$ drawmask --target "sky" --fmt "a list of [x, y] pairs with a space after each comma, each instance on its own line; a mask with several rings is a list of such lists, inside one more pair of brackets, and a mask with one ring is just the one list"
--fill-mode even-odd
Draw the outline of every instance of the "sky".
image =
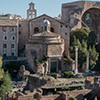
[[[15, 14], [20, 15], [24, 18], [26, 18], [27, 12], [28, 6], [29, 8], [28, 4], [31, 2], [35, 3], [35, 7], [37, 11], [37, 16], [39, 16], [43, 14], [46, 14], [52, 17], [57, 17], [60, 13], [61, 15], [61, 6], [64, 2], [65, 3], [71, 2], [76, 1], [78, 0], [1, 0], [0, 5], [0, 14], [5, 14], [9, 13], [15, 15]], [[100, 0], [95, 0], [98, 1]]]

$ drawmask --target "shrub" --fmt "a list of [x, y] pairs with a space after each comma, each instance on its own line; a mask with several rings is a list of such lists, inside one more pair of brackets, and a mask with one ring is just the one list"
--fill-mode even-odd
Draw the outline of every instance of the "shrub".
[[39, 60], [36, 58], [34, 58], [34, 61], [35, 65], [40, 64]]
[[49, 73], [46, 75], [54, 77], [56, 79], [57, 78], [57, 74], [55, 73]]
[[67, 78], [73, 78], [74, 77], [74, 73], [71, 71], [67, 71], [69, 72], [64, 72], [64, 77]]
[[71, 96], [67, 99], [70, 100], [77, 100], [73, 97]]
[[38, 60], [35, 56], [34, 61], [35, 65], [40, 64], [42, 64], [48, 60], [48, 56], [47, 55], [43, 55], [43, 56], [42, 60]]
[[21, 65], [25, 65], [25, 62], [23, 61], [11, 61], [7, 62], [4, 66], [5, 66], [5, 71], [8, 71], [11, 77], [15, 78], [17, 76], [19, 69]]
[[73, 62], [73, 59], [69, 57], [66, 57], [65, 55], [64, 60], [64, 61], [70, 64]]

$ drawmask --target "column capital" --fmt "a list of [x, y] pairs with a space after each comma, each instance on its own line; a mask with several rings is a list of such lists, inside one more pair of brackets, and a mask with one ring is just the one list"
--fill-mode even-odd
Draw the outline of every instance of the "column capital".
[[75, 51], [78, 51], [79, 46], [75, 46]]

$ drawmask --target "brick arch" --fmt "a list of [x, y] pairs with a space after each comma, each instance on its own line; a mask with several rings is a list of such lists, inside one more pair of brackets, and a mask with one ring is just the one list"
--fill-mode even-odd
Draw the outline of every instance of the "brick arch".
[[98, 7], [92, 7], [90, 8], [85, 11], [84, 12], [82, 15], [81, 19], [81, 23], [82, 27], [88, 27], [92, 29], [95, 33], [97, 37], [97, 38], [96, 42], [100, 42], [100, 38], [99, 40], [100, 36], [100, 32], [99, 34], [100, 30], [100, 26], [99, 28], [100, 24], [100, 8]]
[[[82, 13], [81, 18], [82, 21], [82, 17], [87, 17], [84, 15], [88, 14], [92, 15], [90, 16], [94, 18], [95, 17], [100, 17], [97, 15], [100, 15], [100, 8], [94, 7], [92, 7], [84, 11], [84, 13]], [[93, 17], [93, 15], [94, 15], [94, 16]], [[98, 16], [95, 16], [96, 15]]]
[[[100, 2], [92, 1], [78, 1], [74, 2], [62, 4], [62, 21], [66, 22], [66, 23], [70, 24], [71, 30], [73, 30], [77, 28], [81, 28], [82, 26], [82, 20], [83, 22], [82, 18], [86, 12], [92, 9], [98, 9], [99, 11], [100, 7]], [[94, 29], [97, 36], [97, 41], [95, 42], [100, 42], [100, 25], [99, 24], [95, 25], [94, 24], [93, 22], [93, 28], [92, 26], [93, 30]], [[93, 21], [95, 22], [96, 24], [96, 21]], [[96, 13], [95, 11], [94, 14]], [[98, 20], [97, 23], [98, 21], [99, 22]]]
[[86, 9], [82, 11], [81, 16], [81, 18], [84, 14], [85, 13], [89, 10], [92, 9], [96, 9], [100, 10], [100, 7], [98, 7], [94, 6], [96, 7], [92, 6], [90, 7], [86, 8], [88, 9], [84, 8]]
[[71, 28], [74, 29], [82, 27], [81, 26], [81, 18], [86, 11], [92, 8], [100, 8], [100, 2], [92, 1], [78, 1], [74, 2], [62, 4], [62, 20], [67, 23], [70, 24]]

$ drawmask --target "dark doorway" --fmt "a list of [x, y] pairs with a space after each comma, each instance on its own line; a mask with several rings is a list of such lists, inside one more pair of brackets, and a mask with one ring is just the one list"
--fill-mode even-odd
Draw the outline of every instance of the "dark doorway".
[[56, 71], [57, 67], [57, 61], [53, 61], [52, 63], [51, 61], [51, 67], [50, 72], [53, 73], [58, 71]]
[[54, 33], [54, 29], [55, 28], [51, 27], [50, 31]]
[[36, 27], [34, 29], [34, 34], [39, 33], [39, 29], [40, 28]]

